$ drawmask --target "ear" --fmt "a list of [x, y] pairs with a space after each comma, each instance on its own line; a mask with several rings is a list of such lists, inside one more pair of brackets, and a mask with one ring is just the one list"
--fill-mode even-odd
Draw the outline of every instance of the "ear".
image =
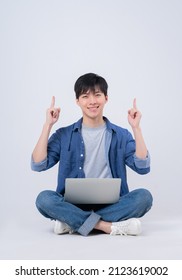
[[75, 100], [77, 105], [79, 105], [79, 100], [77, 99]]
[[79, 107], [80, 106], [79, 103], [79, 99], [76, 99], [76, 103]]
[[108, 101], [108, 95], [106, 95], [105, 98], [106, 104]]

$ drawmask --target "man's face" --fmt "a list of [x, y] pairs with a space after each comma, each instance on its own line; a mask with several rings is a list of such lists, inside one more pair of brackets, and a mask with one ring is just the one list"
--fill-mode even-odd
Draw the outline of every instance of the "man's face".
[[91, 91], [89, 90], [85, 93], [81, 94], [79, 98], [76, 100], [82, 111], [84, 117], [92, 119], [97, 119], [102, 117], [103, 113], [103, 109], [108, 99], [108, 96], [105, 96], [103, 92], [96, 88], [95, 91]]

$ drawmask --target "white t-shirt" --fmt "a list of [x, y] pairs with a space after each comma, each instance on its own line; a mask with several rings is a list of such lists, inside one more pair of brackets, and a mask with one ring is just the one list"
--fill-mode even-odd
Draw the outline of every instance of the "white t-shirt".
[[91, 128], [86, 126], [82, 124], [82, 136], [84, 141], [85, 149], [85, 153], [84, 170], [86, 178], [108, 178], [112, 177], [112, 175], [108, 163], [105, 146], [106, 134], [106, 124], [103, 125], [95, 128]]

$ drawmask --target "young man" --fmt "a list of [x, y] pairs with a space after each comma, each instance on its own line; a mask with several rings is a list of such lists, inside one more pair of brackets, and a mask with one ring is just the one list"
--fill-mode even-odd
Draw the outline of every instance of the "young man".
[[[51, 107], [47, 110], [46, 119], [41, 135], [33, 152], [31, 166], [34, 171], [42, 171], [50, 168], [59, 162], [58, 183], [56, 191], [47, 190], [40, 193], [37, 198], [36, 205], [41, 214], [47, 218], [55, 220], [54, 233], [59, 234], [69, 232], [77, 232], [86, 237], [94, 228], [111, 235], [137, 235], [141, 233], [141, 223], [138, 218], [143, 216], [152, 207], [152, 197], [149, 191], [145, 189], [139, 189], [129, 192], [126, 173], [126, 165], [141, 175], [150, 172], [150, 157], [145, 144], [140, 126], [141, 114], [137, 108], [135, 98], [133, 102], [133, 107], [128, 112], [128, 121], [133, 131], [134, 139], [129, 131], [113, 124], [105, 117], [103, 117], [103, 109], [108, 100], [107, 90], [108, 86], [104, 78], [92, 73], [88, 73], [78, 78], [75, 84], [76, 102], [81, 109], [83, 115], [82, 118], [72, 125], [58, 129], [49, 139], [49, 135], [54, 124], [58, 121], [60, 113], [60, 108], [55, 108], [55, 97], [52, 97]], [[122, 178], [120, 198], [119, 202], [108, 205], [86, 206], [74, 205], [65, 201], [64, 196], [65, 178], [83, 178], [85, 177], [106, 178]]]

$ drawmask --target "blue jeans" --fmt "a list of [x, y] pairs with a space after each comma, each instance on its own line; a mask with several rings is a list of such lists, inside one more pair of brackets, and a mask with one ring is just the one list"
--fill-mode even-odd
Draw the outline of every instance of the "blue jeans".
[[124, 220], [135, 217], [136, 218], [142, 217], [145, 213], [149, 211], [152, 205], [152, 201], [153, 201], [151, 193], [145, 189], [137, 189], [121, 197], [117, 203], [106, 205], [74, 205], [65, 201], [63, 196], [56, 192], [51, 190], [46, 190], [41, 192], [38, 196], [36, 200], [36, 205], [40, 213], [47, 218], [64, 222], [68, 224], [74, 231], [86, 236], [92, 231], [99, 220], [111, 222], [115, 222]]

